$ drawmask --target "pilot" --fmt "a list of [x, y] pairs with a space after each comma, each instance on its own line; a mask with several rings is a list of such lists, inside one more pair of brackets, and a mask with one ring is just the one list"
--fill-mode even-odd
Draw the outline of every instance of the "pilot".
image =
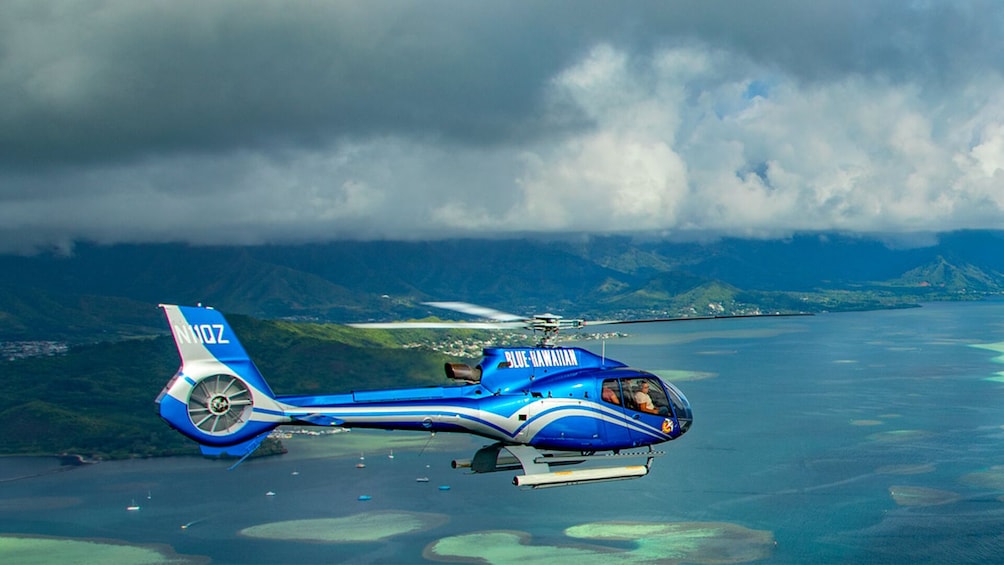
[[620, 400], [616, 392], [612, 388], [610, 384], [604, 384], [602, 391], [602, 399], [607, 402], [620, 405]]
[[655, 406], [649, 393], [650, 387], [649, 383], [646, 381], [642, 381], [639, 389], [634, 394], [634, 398], [639, 410], [647, 413], [658, 414], [659, 410]]

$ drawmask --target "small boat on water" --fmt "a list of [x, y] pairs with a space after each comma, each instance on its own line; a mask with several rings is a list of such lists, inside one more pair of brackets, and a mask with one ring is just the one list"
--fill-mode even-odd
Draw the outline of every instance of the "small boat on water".
[[276, 493], [272, 491], [269, 491], [265, 493], [265, 496], [275, 496], [276, 494]]
[[128, 511], [136, 511], [140, 510], [141, 507], [135, 503], [134, 499], [131, 504], [131, 505], [127, 506], [126, 509]]
[[415, 481], [421, 483], [425, 483], [429, 482], [429, 478], [427, 477], [417, 477]]

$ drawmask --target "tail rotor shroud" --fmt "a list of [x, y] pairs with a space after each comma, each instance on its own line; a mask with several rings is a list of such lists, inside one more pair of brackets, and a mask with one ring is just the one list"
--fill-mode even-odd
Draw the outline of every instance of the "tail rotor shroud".
[[204, 378], [193, 387], [187, 403], [188, 414], [192, 424], [205, 433], [216, 436], [225, 436], [233, 433], [244, 427], [249, 419], [253, 406], [253, 398], [248, 385], [236, 376], [224, 374], [216, 374]]

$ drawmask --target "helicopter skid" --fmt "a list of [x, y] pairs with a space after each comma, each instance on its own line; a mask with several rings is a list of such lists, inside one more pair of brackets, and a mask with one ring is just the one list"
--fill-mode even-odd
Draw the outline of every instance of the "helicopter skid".
[[[646, 475], [655, 456], [664, 455], [663, 451], [654, 451], [650, 447], [648, 451], [583, 455], [579, 453], [561, 452], [543, 452], [533, 447], [525, 445], [505, 445], [497, 443], [480, 448], [472, 460], [454, 460], [452, 464], [453, 468], [468, 468], [475, 473], [506, 471], [522, 469], [524, 474], [513, 477], [513, 484], [522, 487], [539, 488], [563, 486], [594, 482], [639, 478]], [[626, 458], [636, 459], [643, 457], [648, 458], [644, 465], [636, 465], [601, 467], [564, 471], [553, 471], [553, 467], [573, 465], [589, 462], [602, 461], [607, 463]], [[502, 453], [503, 449], [510, 454]]]
[[[586, 483], [640, 478], [647, 475], [654, 457], [665, 454], [649, 447], [648, 451], [638, 452], [614, 453], [599, 455], [586, 455], [563, 453], [541, 453], [534, 448], [527, 446], [508, 446], [507, 449], [522, 462], [525, 474], [513, 477], [513, 485], [520, 487], [541, 488], [576, 485]], [[601, 467], [563, 471], [551, 471], [551, 466], [575, 464], [591, 461], [602, 461], [609, 462], [616, 459], [646, 457], [646, 464], [640, 465]]]
[[560, 471], [534, 474], [517, 475], [513, 479], [513, 485], [520, 487], [541, 488], [576, 485], [586, 483], [640, 478], [648, 474], [649, 465], [635, 465], [629, 466]]

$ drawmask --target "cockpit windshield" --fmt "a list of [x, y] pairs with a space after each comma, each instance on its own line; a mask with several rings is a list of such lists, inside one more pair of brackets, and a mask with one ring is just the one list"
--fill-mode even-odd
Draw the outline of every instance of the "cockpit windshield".
[[679, 422], [682, 429], [686, 430], [692, 422], [692, 413], [689, 403], [681, 391], [671, 384], [663, 382], [655, 377], [643, 376], [615, 378], [603, 380], [601, 396], [602, 400], [609, 403], [621, 405], [629, 410], [656, 415], [669, 416], [675, 416]]
[[607, 402], [621, 405], [628, 409], [653, 414], [672, 415], [669, 400], [658, 379], [640, 376], [636, 377], [613, 379], [608, 379], [603, 382], [602, 399]]
[[670, 383], [666, 382], [665, 385], [674, 408], [674, 411], [680, 424], [682, 431], [687, 431], [694, 420], [691, 407], [689, 402], [680, 390]]

